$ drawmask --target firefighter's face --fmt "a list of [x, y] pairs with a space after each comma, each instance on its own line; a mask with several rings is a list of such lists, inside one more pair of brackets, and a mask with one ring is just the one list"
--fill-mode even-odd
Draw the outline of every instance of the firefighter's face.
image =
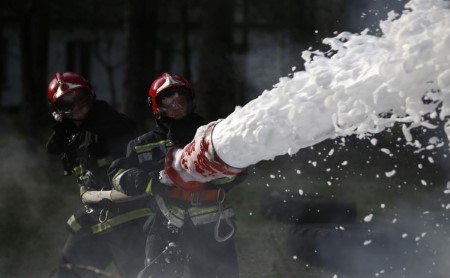
[[174, 95], [167, 97], [163, 99], [161, 105], [160, 110], [163, 111], [165, 116], [176, 120], [179, 120], [187, 116], [190, 103], [189, 102], [186, 97], [186, 96], [175, 93]]
[[80, 89], [76, 89], [69, 92], [60, 97], [56, 102], [56, 106], [61, 114], [68, 119], [76, 121], [80, 121], [84, 119], [88, 113], [90, 109], [92, 102], [92, 96], [84, 90]]

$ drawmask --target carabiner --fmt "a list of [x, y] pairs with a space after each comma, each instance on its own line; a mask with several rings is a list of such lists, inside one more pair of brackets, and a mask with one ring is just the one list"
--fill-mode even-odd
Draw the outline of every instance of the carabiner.
[[222, 215], [219, 215], [219, 217], [215, 225], [214, 232], [214, 237], [217, 242], [224, 242], [228, 240], [233, 236], [235, 232], [235, 228], [233, 224], [230, 219], [231, 218], [225, 218], [225, 220], [227, 224], [231, 229], [230, 233], [223, 237], [222, 238], [219, 234], [220, 225], [222, 218], [223, 220]]
[[108, 208], [105, 207], [104, 209], [103, 207], [99, 214], [99, 219], [98, 219], [100, 223], [103, 223], [107, 221], [108, 219], [108, 212], [109, 212]]
[[[225, 192], [223, 189], [219, 189], [218, 192], [217, 198], [218, 206], [218, 218], [214, 228], [214, 237], [217, 242], [224, 242], [231, 238], [234, 234], [235, 232], [235, 228], [229, 217], [224, 217], [223, 206], [222, 206], [225, 199]], [[231, 229], [230, 233], [223, 237], [220, 236], [219, 232], [220, 226], [222, 219], [225, 219], [226, 223]]]

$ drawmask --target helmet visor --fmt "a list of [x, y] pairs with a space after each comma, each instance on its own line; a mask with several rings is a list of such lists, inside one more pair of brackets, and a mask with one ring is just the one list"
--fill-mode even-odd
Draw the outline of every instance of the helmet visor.
[[184, 94], [180, 94], [176, 92], [176, 93], [170, 95], [166, 97], [161, 100], [160, 110], [164, 116], [178, 120], [183, 118], [191, 112], [193, 104], [192, 99]]
[[76, 110], [79, 107], [91, 106], [90, 105], [92, 101], [92, 97], [86, 90], [76, 89], [74, 90], [66, 93], [60, 97], [59, 97], [55, 103], [55, 107], [61, 112], [65, 114], [69, 114]]

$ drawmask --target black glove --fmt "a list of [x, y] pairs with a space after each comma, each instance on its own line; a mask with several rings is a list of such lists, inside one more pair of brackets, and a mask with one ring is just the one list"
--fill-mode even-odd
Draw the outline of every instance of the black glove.
[[160, 171], [151, 173], [150, 176], [152, 180], [151, 193], [153, 195], [165, 195], [172, 188], [173, 184], [169, 177], [166, 175], [164, 170]]
[[78, 182], [79, 186], [84, 186], [87, 190], [97, 189], [99, 188], [99, 184], [94, 175], [91, 171], [88, 170], [85, 174], [78, 177]]
[[108, 199], [102, 199], [99, 203], [95, 204], [96, 207], [101, 208], [110, 209], [115, 207], [115, 203], [112, 200]]
[[115, 189], [123, 192], [127, 195], [132, 196], [139, 195], [144, 193], [151, 178], [151, 175], [147, 172], [143, 170], [135, 168], [131, 168], [126, 171], [121, 177], [119, 183], [121, 188], [115, 188]]

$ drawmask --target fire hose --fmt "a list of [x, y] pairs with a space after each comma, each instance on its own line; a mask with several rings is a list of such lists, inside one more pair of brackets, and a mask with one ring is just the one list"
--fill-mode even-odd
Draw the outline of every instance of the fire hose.
[[214, 129], [218, 122], [217, 121], [198, 128], [197, 132], [193, 140], [183, 148], [173, 148], [167, 152], [165, 167], [165, 171], [171, 180], [178, 186], [187, 191], [195, 192], [203, 189], [206, 182], [220, 178], [233, 176], [242, 172], [245, 168], [236, 168], [231, 166], [226, 163], [218, 156], [213, 144], [212, 135]]

